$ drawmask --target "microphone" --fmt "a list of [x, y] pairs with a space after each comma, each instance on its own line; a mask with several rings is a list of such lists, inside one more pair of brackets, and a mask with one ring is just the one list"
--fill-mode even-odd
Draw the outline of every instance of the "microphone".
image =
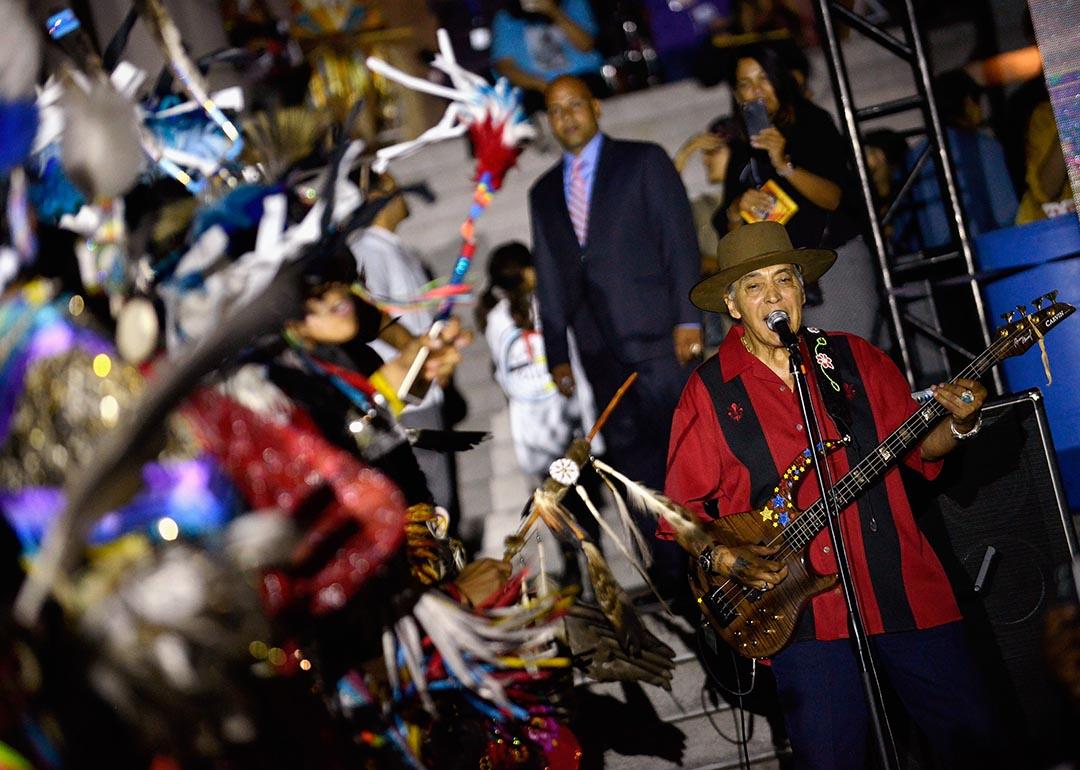
[[783, 310], [774, 310], [767, 316], [766, 321], [767, 327], [778, 335], [782, 344], [789, 348], [797, 348], [799, 343], [797, 338], [789, 326], [789, 315]]

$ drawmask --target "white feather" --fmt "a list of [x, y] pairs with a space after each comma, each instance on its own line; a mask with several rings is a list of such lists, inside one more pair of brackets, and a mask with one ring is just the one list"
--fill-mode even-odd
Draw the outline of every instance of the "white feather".
[[679, 540], [704, 539], [705, 537], [700, 523], [692, 513], [668, 498], [631, 479], [599, 460], [593, 459], [593, 466], [601, 476], [607, 475], [619, 481], [626, 488], [628, 501], [637, 509], [655, 518], [664, 520], [680, 535]]
[[414, 614], [424, 627], [433, 643], [439, 651], [448, 669], [464, 686], [505, 709], [509, 709], [510, 705], [503, 689], [497, 680], [478, 666], [471, 666], [466, 659], [466, 654], [488, 662], [494, 660], [495, 654], [485, 646], [482, 639], [474, 632], [463, 625], [456, 615], [457, 607], [437, 599], [429, 592], [421, 597], [414, 609]]
[[555, 621], [538, 623], [539, 619], [549, 612], [558, 595], [541, 596], [528, 607], [517, 606], [480, 614], [468, 611], [436, 592], [430, 591], [421, 596], [413, 610], [413, 614], [442, 657], [448, 669], [464, 686], [505, 709], [510, 709], [510, 704], [499, 682], [482, 668], [469, 662], [473, 660], [495, 663], [500, 656], [513, 655], [529, 659], [550, 655], [550, 645], [554, 641], [559, 622]]
[[261, 364], [244, 364], [218, 385], [219, 390], [244, 407], [279, 425], [286, 424], [292, 415], [293, 405], [288, 396], [269, 379], [265, 366]]
[[25, 3], [21, 0], [0, 0], [0, 85], [0, 101], [14, 101], [32, 97], [41, 63], [41, 37], [36, 27], [27, 14]]
[[575, 485], [578, 494], [590, 512], [597, 521], [601, 527], [632, 566], [641, 576], [668, 614], [673, 614], [649, 576], [644, 565], [632, 555], [627, 545], [622, 542], [608, 523], [604, 520], [584, 489], [579, 485]]
[[609, 478], [601, 474], [600, 478], [609, 490], [614, 501], [617, 512], [627, 540], [633, 539], [640, 554], [643, 564], [647, 569], [652, 563], [652, 554], [647, 542], [631, 516], [624, 500]]
[[244, 571], [264, 570], [287, 563], [299, 537], [299, 532], [293, 519], [278, 509], [266, 509], [241, 515], [231, 521], [225, 533], [224, 543], [226, 552], [237, 567]]
[[421, 636], [417, 627], [416, 622], [412, 616], [404, 615], [395, 625], [398, 637], [401, 644], [410, 679], [416, 688], [425, 709], [431, 714], [435, 715], [435, 706], [428, 691], [427, 682], [422, 663], [423, 657]]
[[384, 663], [387, 672], [388, 682], [393, 690], [399, 690], [400, 686], [396, 658], [396, 639], [393, 630], [389, 628], [384, 628], [382, 635], [382, 644]]
[[77, 87], [68, 87], [64, 97], [64, 132], [62, 138], [62, 163], [69, 177], [93, 200], [111, 199], [121, 196], [134, 186], [143, 167], [144, 159], [135, 106], [118, 93], [108, 83], [94, 83], [88, 93]]

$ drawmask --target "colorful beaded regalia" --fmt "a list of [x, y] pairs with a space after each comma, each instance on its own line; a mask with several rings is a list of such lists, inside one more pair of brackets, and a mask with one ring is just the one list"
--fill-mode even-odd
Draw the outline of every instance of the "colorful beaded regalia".
[[[63, 485], [70, 470], [86, 464], [102, 437], [129, 414], [145, 384], [142, 374], [122, 361], [109, 341], [80, 323], [83, 301], [78, 295], [49, 299], [50, 289], [40, 281], [17, 293], [0, 308], [0, 504], [9, 523], [20, 537], [25, 553], [35, 553], [49, 524], [63, 507]], [[142, 472], [145, 488], [128, 503], [104, 517], [90, 533], [90, 543], [104, 543], [133, 531], [156, 534], [165, 518], [186, 535], [219, 527], [236, 509], [237, 496], [217, 465], [202, 455], [184, 420], [175, 417], [167, 422], [157, 446], [143, 448], [149, 460]]]
[[[3, 157], [32, 183], [28, 193], [9, 187], [10, 244], [0, 243], [5, 297], [0, 307], [0, 509], [17, 538], [26, 572], [0, 620], [0, 688], [14, 697], [20, 720], [0, 720], [0, 760], [8, 743], [43, 767], [379, 767], [577, 768], [581, 750], [564, 723], [575, 667], [596, 678], [671, 682], [670, 652], [639, 625], [631, 604], [594, 547], [589, 567], [600, 607], [575, 603], [576, 588], [556, 589], [504, 559], [464, 563], [441, 511], [432, 506], [379, 372], [292, 343], [289, 332], [334, 277], [331, 262], [379, 210], [349, 178], [364, 145], [328, 131], [332, 117], [269, 116], [250, 123], [243, 139], [221, 99], [211, 93], [159, 0], [136, 2], [180, 89], [136, 107], [137, 71], [119, 85], [70, 12], [51, 16], [49, 29], [64, 55], [60, 76], [35, 106], [48, 124], [33, 159]], [[474, 227], [530, 133], [506, 84], [492, 88], [456, 68], [443, 36], [439, 66], [454, 82], [447, 116], [419, 141], [381, 151], [378, 166], [433, 139], [469, 133], [477, 156], [476, 183], [452, 280], [417, 301], [438, 302], [444, 318], [461, 295], [474, 248]], [[361, 3], [294, 2], [294, 30], [354, 38], [378, 23]], [[365, 66], [355, 49], [319, 70], [313, 83], [328, 109], [349, 108], [361, 90], [337, 88]], [[121, 307], [140, 306], [147, 352], [138, 365], [122, 360], [104, 328], [128, 328]], [[92, 136], [83, 121], [55, 122], [70, 87], [101, 139], [84, 147], [70, 137]], [[558, 500], [574, 482], [538, 496], [533, 521], [565, 526]], [[46, 285], [27, 277], [59, 263], [62, 281]], [[124, 120], [115, 133], [96, 96]], [[41, 217], [19, 216], [25, 201], [33, 201]], [[39, 685], [18, 674], [23, 667], [41, 672]], [[140, 251], [146, 231], [153, 233], [151, 255]]]

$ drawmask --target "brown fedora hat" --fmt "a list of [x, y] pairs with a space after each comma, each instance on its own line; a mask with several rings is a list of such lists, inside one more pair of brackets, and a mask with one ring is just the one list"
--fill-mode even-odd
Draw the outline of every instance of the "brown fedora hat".
[[728, 287], [740, 277], [754, 270], [773, 265], [791, 263], [801, 267], [804, 280], [813, 282], [819, 278], [830, 268], [837, 258], [836, 252], [829, 249], [794, 249], [784, 226], [776, 222], [766, 221], [746, 224], [725, 235], [720, 241], [717, 249], [718, 271], [697, 283], [691, 291], [690, 298], [693, 304], [702, 310], [714, 312], [727, 312], [725, 298]]

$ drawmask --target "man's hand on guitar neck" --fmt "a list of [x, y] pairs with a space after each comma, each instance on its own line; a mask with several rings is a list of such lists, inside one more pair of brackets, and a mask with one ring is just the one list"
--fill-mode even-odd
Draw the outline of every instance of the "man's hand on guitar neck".
[[949, 412], [950, 417], [937, 425], [923, 441], [920, 452], [922, 459], [930, 461], [939, 459], [953, 450], [957, 445], [958, 439], [974, 436], [981, 425], [980, 410], [987, 396], [987, 390], [978, 381], [961, 378], [952, 383], [944, 383], [933, 387], [934, 397]]
[[779, 551], [779, 546], [767, 546], [749, 545], [730, 547], [718, 545], [712, 547], [709, 553], [711, 565], [710, 572], [736, 581], [749, 587], [767, 591], [781, 582], [789, 573], [783, 562], [768, 559]]

